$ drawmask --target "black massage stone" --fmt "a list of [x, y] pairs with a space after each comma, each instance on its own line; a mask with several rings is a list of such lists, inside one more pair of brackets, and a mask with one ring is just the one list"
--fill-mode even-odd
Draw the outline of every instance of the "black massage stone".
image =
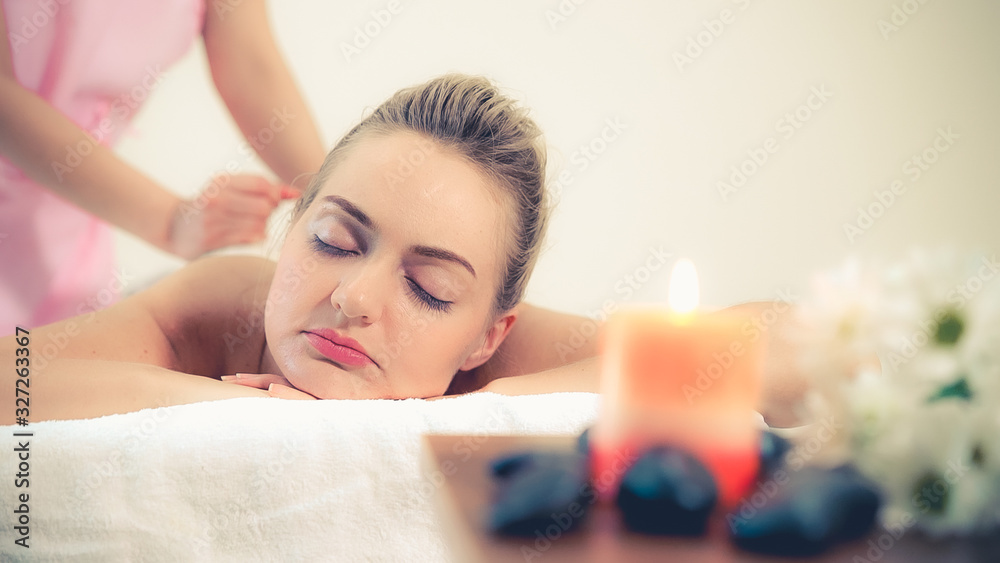
[[591, 428], [586, 428], [580, 435], [577, 439], [576, 448], [578, 452], [585, 455], [589, 454], [590, 446], [590, 438]]
[[845, 466], [834, 469], [806, 467], [789, 475], [788, 480], [778, 487], [777, 492], [760, 506], [744, 503], [727, 516], [731, 537], [735, 544], [743, 549], [764, 554], [797, 557], [816, 555], [825, 551], [836, 543], [861, 537], [870, 531], [876, 520], [881, 501], [876, 485], [851, 468]]
[[488, 513], [487, 524], [490, 531], [504, 535], [535, 537], [537, 532], [545, 534], [546, 528], [556, 523], [563, 533], [574, 529], [582, 522], [593, 499], [593, 492], [589, 482], [589, 470], [586, 456], [576, 452], [546, 452], [540, 451], [514, 454], [497, 459], [492, 464], [492, 473], [499, 488]]
[[716, 483], [707, 468], [693, 456], [684, 450], [666, 446], [651, 449], [644, 453], [624, 475], [616, 501], [627, 529], [646, 534], [696, 536], [705, 533], [707, 520], [717, 502], [718, 494]]
[[759, 449], [759, 458], [760, 464], [759, 474], [762, 478], [766, 478], [775, 470], [781, 468], [784, 464], [784, 460], [786, 455], [791, 448], [791, 443], [787, 440], [770, 431], [763, 431], [760, 436]]

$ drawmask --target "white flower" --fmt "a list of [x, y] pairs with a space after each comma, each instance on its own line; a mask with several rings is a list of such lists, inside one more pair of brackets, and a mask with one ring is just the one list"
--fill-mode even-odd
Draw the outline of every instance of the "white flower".
[[934, 534], [963, 533], [1000, 527], [1000, 279], [983, 268], [984, 260], [976, 256], [962, 260], [956, 253], [916, 251], [901, 263], [886, 267], [864, 267], [854, 259], [838, 272], [814, 278], [813, 296], [800, 307], [800, 323], [805, 329], [799, 339], [803, 355], [800, 368], [812, 377], [815, 395], [810, 402], [817, 410], [846, 420], [848, 453], [860, 470], [880, 483], [887, 498], [886, 518], [906, 512], [916, 515], [918, 526]]

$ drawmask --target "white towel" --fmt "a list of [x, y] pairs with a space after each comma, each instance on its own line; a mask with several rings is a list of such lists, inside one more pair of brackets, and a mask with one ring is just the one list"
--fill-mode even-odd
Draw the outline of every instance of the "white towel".
[[[421, 471], [421, 434], [577, 434], [597, 419], [598, 394], [570, 393], [514, 397], [481, 393], [440, 400], [295, 401], [272, 399], [239, 399], [155, 409], [82, 421], [55, 421], [30, 424], [30, 488], [15, 488], [17, 437], [18, 427], [0, 427], [6, 445], [0, 482], [3, 531], [0, 559], [34, 561], [445, 561], [451, 557], [435, 511], [435, 487]], [[29, 492], [29, 549], [15, 545], [13, 512], [18, 493]]]

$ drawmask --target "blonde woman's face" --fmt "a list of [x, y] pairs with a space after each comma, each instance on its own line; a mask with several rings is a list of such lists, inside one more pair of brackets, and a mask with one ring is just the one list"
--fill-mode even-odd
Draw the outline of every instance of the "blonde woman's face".
[[270, 290], [265, 323], [267, 346], [263, 365], [283, 374], [295, 387], [321, 398], [398, 398], [443, 395], [456, 371], [472, 369], [485, 361], [504, 337], [512, 317], [489, 322], [500, 272], [502, 253], [499, 244], [503, 218], [495, 193], [478, 171], [458, 155], [410, 132], [366, 136], [350, 148], [288, 234]]

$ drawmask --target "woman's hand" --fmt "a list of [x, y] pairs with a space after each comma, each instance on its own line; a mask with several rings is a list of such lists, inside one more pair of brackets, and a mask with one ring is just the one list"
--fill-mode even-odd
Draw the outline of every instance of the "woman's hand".
[[177, 255], [187, 259], [193, 259], [209, 251], [226, 246], [256, 242], [265, 238], [268, 218], [282, 200], [296, 198], [300, 195], [298, 191], [280, 184], [273, 184], [263, 176], [245, 175], [220, 175], [213, 178], [209, 186], [193, 200], [181, 202], [174, 213], [170, 241], [170, 250]]
[[294, 387], [287, 379], [280, 375], [272, 374], [253, 374], [240, 373], [233, 375], [221, 376], [222, 381], [259, 389], [266, 389], [269, 396], [278, 398], [302, 400], [314, 400], [318, 398]]

